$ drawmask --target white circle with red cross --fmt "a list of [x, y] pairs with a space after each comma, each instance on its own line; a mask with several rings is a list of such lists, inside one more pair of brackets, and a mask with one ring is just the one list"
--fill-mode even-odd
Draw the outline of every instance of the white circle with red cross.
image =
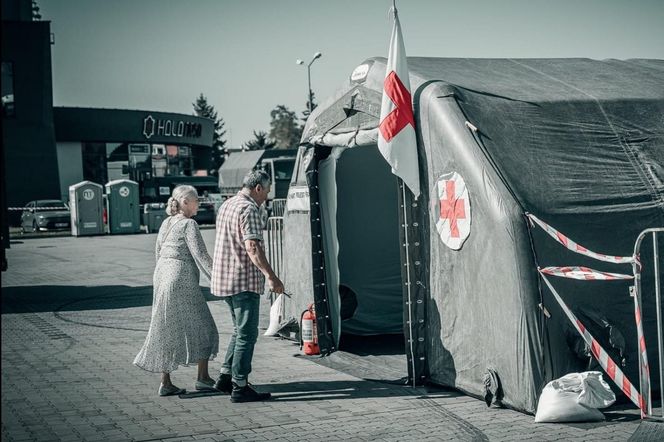
[[431, 194], [432, 204], [432, 213], [440, 238], [445, 245], [454, 250], [460, 250], [470, 233], [471, 223], [471, 214], [470, 201], [467, 187], [461, 175], [456, 172], [452, 172], [439, 177]]

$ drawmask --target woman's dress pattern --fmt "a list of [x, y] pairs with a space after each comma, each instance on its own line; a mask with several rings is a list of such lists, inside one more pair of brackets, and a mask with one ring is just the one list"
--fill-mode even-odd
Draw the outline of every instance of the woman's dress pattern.
[[168, 217], [161, 225], [156, 244], [156, 266], [153, 279], [154, 289], [150, 328], [142, 348], [134, 360], [134, 364], [143, 369], [153, 372], [172, 372], [181, 365], [195, 364], [200, 359], [214, 359], [218, 351], [219, 341], [218, 330], [199, 286], [200, 268], [209, 280], [213, 261], [207, 251], [197, 224], [194, 220], [180, 215]]

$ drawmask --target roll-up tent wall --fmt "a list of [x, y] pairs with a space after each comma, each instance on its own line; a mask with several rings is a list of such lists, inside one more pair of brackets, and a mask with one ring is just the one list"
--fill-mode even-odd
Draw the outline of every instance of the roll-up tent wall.
[[[385, 60], [376, 58], [365, 61], [367, 76], [357, 76], [312, 114], [305, 128], [291, 190], [308, 190], [308, 210], [287, 211], [285, 222], [285, 283], [295, 293], [286, 309], [294, 316], [313, 299], [316, 305], [319, 337], [324, 354], [338, 349], [339, 320], [338, 285], [344, 281], [358, 287], [358, 303], [371, 299], [372, 310], [356, 310], [360, 326], [384, 332], [390, 328], [399, 308], [388, 308], [401, 286], [402, 322], [410, 377], [416, 382], [429, 381], [458, 388], [478, 397], [483, 393], [483, 374], [491, 368], [500, 376], [506, 405], [532, 413], [544, 383], [570, 372], [587, 370], [589, 361], [575, 352], [575, 336], [561, 310], [538, 276], [537, 266], [578, 265], [630, 274], [631, 268], [599, 262], [569, 251], [526, 222], [525, 213], [533, 213], [587, 248], [610, 255], [630, 256], [637, 234], [647, 227], [664, 226], [664, 64], [661, 60], [596, 61], [583, 59], [509, 60], [409, 58], [417, 136], [422, 196], [417, 202], [399, 188], [386, 166], [381, 169], [375, 147]], [[636, 332], [628, 281], [585, 282], [557, 279], [553, 282], [573, 311], [603, 320], [624, 339], [624, 348], [611, 350], [632, 382], [638, 385]], [[470, 202], [470, 235], [459, 251], [447, 247], [438, 236], [435, 185], [438, 178], [453, 171], [464, 178]], [[656, 357], [653, 272], [644, 275], [643, 318], [652, 374], [660, 370]], [[642, 260], [652, 260], [652, 252], [644, 251]], [[658, 378], [652, 377], [655, 392], [659, 389]], [[390, 252], [378, 253], [379, 247], [389, 247]]]

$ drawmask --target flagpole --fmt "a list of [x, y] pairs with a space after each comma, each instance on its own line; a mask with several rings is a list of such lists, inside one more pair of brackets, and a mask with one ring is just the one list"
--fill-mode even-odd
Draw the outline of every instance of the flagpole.
[[[412, 298], [409, 249], [408, 222], [406, 205], [407, 207], [406, 194], [406, 184], [404, 180], [400, 179], [401, 182], [403, 215], [404, 242], [406, 262], [406, 279], [407, 301], [408, 315], [409, 347], [411, 363], [412, 381], [413, 388], [417, 383], [415, 365], [414, 342], [412, 312], [413, 305]], [[396, 26], [397, 16], [396, 0], [392, 0], [392, 7], [390, 11]]]

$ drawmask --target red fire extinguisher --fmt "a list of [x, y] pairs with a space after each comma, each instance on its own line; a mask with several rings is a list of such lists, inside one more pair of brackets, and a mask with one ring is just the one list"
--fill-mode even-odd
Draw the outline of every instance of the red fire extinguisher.
[[300, 344], [301, 344], [300, 348], [304, 350], [304, 355], [316, 355], [320, 354], [320, 349], [318, 344], [317, 329], [315, 314], [314, 305], [310, 304], [307, 309], [302, 313], [300, 323], [300, 329], [301, 335]]

